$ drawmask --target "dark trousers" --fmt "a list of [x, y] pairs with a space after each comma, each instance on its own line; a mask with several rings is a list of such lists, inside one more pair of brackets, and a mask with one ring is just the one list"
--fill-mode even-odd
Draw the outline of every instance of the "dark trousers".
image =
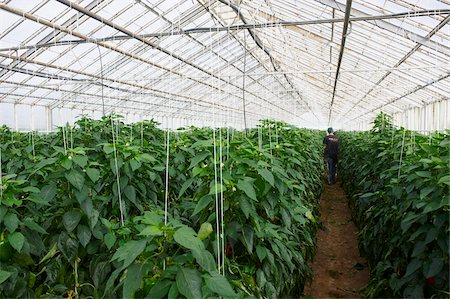
[[332, 157], [327, 157], [326, 160], [327, 160], [328, 170], [328, 183], [330, 184], [334, 184], [336, 180], [336, 173], [337, 159]]

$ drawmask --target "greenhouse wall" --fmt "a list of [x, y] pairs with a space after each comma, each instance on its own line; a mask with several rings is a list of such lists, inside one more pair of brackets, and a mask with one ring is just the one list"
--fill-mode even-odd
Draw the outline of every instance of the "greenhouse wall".
[[395, 125], [400, 127], [404, 127], [411, 130], [422, 131], [426, 132], [429, 131], [440, 131], [445, 130], [450, 128], [450, 105], [448, 100], [443, 100], [421, 107], [415, 107], [407, 110], [403, 112], [394, 114], [393, 119]]
[[[57, 127], [67, 123], [71, 125], [82, 115], [86, 115], [94, 119], [98, 119], [102, 117], [102, 112], [97, 110], [91, 110], [71, 108], [50, 108], [45, 106], [7, 103], [0, 103], [0, 125], [6, 125], [16, 131], [29, 131], [34, 130], [43, 132], [55, 130]], [[174, 129], [185, 126], [210, 127], [233, 127], [239, 129], [244, 129], [243, 120], [235, 116], [224, 120], [218, 117], [213, 120], [212, 113], [206, 117], [197, 116], [195, 117], [187, 117], [183, 115], [167, 115], [157, 112], [150, 114], [124, 113], [117, 111], [116, 113], [122, 115], [125, 123], [134, 123], [144, 120], [153, 119], [159, 123], [161, 128], [169, 128]], [[258, 119], [249, 118], [247, 121], [247, 127], [254, 127], [257, 123]]]

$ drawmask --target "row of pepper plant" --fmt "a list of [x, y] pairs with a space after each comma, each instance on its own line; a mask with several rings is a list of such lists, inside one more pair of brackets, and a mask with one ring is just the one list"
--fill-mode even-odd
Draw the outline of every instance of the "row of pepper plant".
[[[83, 116], [73, 127], [65, 126], [50, 134], [12, 132], [6, 127], [0, 128], [1, 183], [0, 206], [0, 297], [15, 298], [31, 297], [36, 298], [60, 297], [81, 298], [210, 298], [220, 296], [226, 298], [274, 298], [300, 295], [311, 271], [307, 264], [314, 254], [314, 238], [318, 223], [318, 200], [322, 187], [321, 178], [322, 163], [320, 137], [317, 132], [291, 127], [279, 122], [263, 121], [260, 127], [243, 132], [230, 129], [186, 128], [170, 132], [159, 129], [153, 120], [125, 125], [118, 116], [112, 115], [97, 121]], [[223, 227], [215, 225], [218, 214], [223, 217]], [[216, 198], [223, 198], [223, 205], [216, 206]], [[223, 255], [217, 241], [223, 239]], [[217, 267], [222, 259], [224, 268]]]
[[410, 297], [414, 298], [433, 297], [449, 297], [449, 250], [448, 235], [449, 231], [450, 177], [450, 136], [448, 132], [432, 133], [425, 135], [416, 132], [394, 127], [389, 116], [381, 113], [375, 121], [371, 132], [341, 133], [341, 155], [339, 170], [345, 190], [349, 196], [354, 219], [359, 227], [360, 250], [368, 259], [371, 270], [371, 280], [365, 291], [368, 297]]

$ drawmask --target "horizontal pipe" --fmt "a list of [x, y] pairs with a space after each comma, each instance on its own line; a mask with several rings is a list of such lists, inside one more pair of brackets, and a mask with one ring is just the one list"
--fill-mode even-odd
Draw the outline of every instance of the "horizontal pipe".
[[[99, 42], [125, 40], [135, 38], [144, 38], [191, 34], [204, 33], [214, 33], [226, 31], [232, 31], [254, 29], [262, 29], [276, 27], [301, 26], [335, 23], [340, 23], [344, 22], [344, 18], [338, 18], [334, 19], [321, 19], [301, 21], [283, 21], [252, 24], [242, 24], [219, 27], [207, 27], [193, 28], [184, 30], [170, 31], [137, 35], [131, 37], [128, 35], [123, 35], [113, 36], [95, 39], [94, 37], [87, 40], [73, 40], [39, 44], [24, 46], [5, 48], [1, 48], [0, 51], [12, 51], [35, 48], [77, 44], [95, 42]], [[441, 9], [437, 10], [428, 10], [414, 11], [392, 14], [371, 16], [355, 17], [350, 17], [350, 22], [373, 21], [379, 20], [394, 19], [410, 17], [420, 17], [446, 14], [450, 14], [450, 9]]]

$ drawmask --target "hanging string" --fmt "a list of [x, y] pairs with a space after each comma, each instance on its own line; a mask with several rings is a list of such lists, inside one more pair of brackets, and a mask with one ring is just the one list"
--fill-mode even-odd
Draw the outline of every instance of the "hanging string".
[[226, 129], [227, 134], [226, 139], [227, 144], [226, 151], [226, 158], [228, 162], [229, 159], [229, 151], [230, 145], [229, 147], [230, 141], [230, 129], [227, 125], [227, 131]]
[[225, 260], [225, 254], [224, 229], [224, 204], [223, 183], [223, 169], [222, 148], [222, 130], [220, 127], [219, 132], [219, 151], [220, 173], [220, 200], [221, 222], [221, 231], [222, 253], [222, 274], [225, 275], [225, 266], [224, 268]]
[[405, 139], [406, 130], [404, 128], [403, 133], [402, 142], [400, 155], [399, 164], [398, 174], [398, 178], [400, 177], [402, 162], [403, 155], [403, 151]]
[[141, 144], [141, 148], [143, 145], [143, 118], [141, 114], [141, 121], [140, 128]]
[[167, 136], [166, 139], [166, 162], [165, 181], [165, 192], [164, 211], [164, 222], [167, 227], [168, 213], [168, 191], [169, 185], [169, 160], [170, 140], [170, 134], [168, 125], [168, 121], [167, 123], [167, 127], [166, 132]]
[[70, 130], [70, 136], [71, 144], [71, 148], [73, 151], [73, 146], [74, 142], [73, 137], [73, 126], [69, 126]]
[[[63, 141], [63, 145], [65, 153], [66, 157], [67, 155], [67, 143], [66, 139], [65, 126], [61, 126], [62, 132]], [[62, 109], [60, 106], [59, 111], [60, 119], [62, 122], [62, 116], [61, 109]]]
[[246, 35], [244, 30], [244, 56], [243, 75], [242, 85], [243, 95], [242, 93], [243, 108], [244, 128], [244, 133], [246, 137], [247, 135], [247, 128], [246, 111], [246, 107], [245, 94], [246, 96], [245, 89], [246, 69], [246, 59], [247, 55], [246, 42]]
[[262, 127], [259, 126], [258, 129], [258, 141], [259, 149], [261, 152], [262, 148]]
[[[216, 122], [215, 91], [213, 90], [212, 104], [213, 106], [213, 123], [212, 127], [213, 133], [213, 145], [214, 177], [215, 199], [216, 225], [216, 229], [217, 235], [216, 233], [217, 256], [217, 267], [220, 274], [221, 269], [220, 264], [221, 266], [221, 257], [220, 250], [221, 252], [220, 233], [221, 229], [220, 224], [220, 206], [218, 194], [218, 188], [217, 183], [218, 185], [217, 164], [217, 157], [216, 134]], [[211, 43], [210, 44], [210, 61], [212, 61], [213, 55], [213, 39], [210, 32]]]
[[111, 114], [111, 127], [113, 146], [114, 157], [115, 167], [116, 176], [117, 190], [119, 203], [120, 215], [120, 219], [121, 225], [123, 228], [124, 224], [124, 207], [122, 201], [121, 194], [120, 177], [119, 172], [117, 155], [116, 144], [116, 140], [117, 136], [115, 136], [114, 123], [113, 116]]
[[133, 126], [131, 123], [130, 128], [130, 145], [134, 144], [133, 143]]
[[36, 161], [35, 152], [35, 146], [34, 137], [34, 133], [35, 132], [31, 131], [31, 139], [32, 149], [33, 159], [34, 163]]

